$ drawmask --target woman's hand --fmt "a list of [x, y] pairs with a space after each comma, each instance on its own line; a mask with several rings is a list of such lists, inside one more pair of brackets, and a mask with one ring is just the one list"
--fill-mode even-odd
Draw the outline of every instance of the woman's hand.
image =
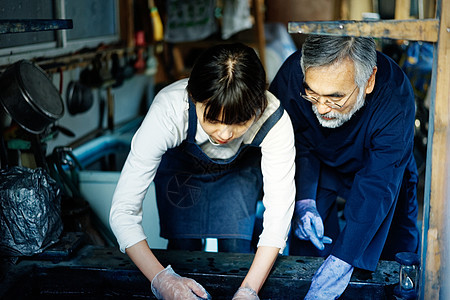
[[259, 300], [259, 298], [257, 294], [253, 289], [244, 287], [240, 287], [233, 297], [232, 300]]
[[155, 276], [151, 282], [151, 288], [153, 292], [157, 299], [188, 299], [196, 300], [200, 298], [203, 299], [211, 299], [211, 297], [203, 287], [193, 279], [182, 277], [174, 272], [170, 265], [167, 268], [160, 272]]

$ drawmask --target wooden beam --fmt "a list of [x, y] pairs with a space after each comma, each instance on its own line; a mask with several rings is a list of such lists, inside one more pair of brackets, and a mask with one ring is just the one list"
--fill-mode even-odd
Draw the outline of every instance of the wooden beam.
[[439, 20], [435, 19], [425, 19], [421, 20], [394, 20], [372, 21], [321, 21], [299, 22], [288, 22], [288, 33], [316, 34], [342, 36], [362, 36], [378, 38], [403, 39], [415, 41], [420, 41], [435, 42], [438, 40]]
[[450, 127], [450, 40], [450, 2], [440, 0], [437, 7], [437, 16], [440, 20], [440, 27], [438, 41], [435, 45], [432, 77], [431, 84], [431, 100], [429, 130], [429, 146], [427, 158], [427, 166], [425, 186], [425, 200], [423, 230], [422, 240], [427, 242], [423, 244], [422, 255], [422, 282], [421, 299], [439, 299], [446, 282], [444, 265], [448, 263], [450, 250], [446, 241], [449, 237], [448, 231], [446, 227], [449, 208], [449, 202], [448, 186], [450, 182]]

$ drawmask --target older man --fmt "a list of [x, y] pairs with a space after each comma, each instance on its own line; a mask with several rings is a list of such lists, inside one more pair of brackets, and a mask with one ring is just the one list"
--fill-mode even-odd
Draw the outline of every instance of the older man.
[[[328, 257], [314, 276], [306, 299], [333, 299], [339, 297], [347, 286], [354, 268], [374, 271], [379, 259], [392, 259], [396, 253], [405, 251], [416, 252], [418, 248], [419, 234], [416, 226], [417, 214], [417, 201], [416, 196], [417, 172], [413, 152], [414, 120], [414, 97], [410, 82], [398, 65], [389, 58], [376, 50], [374, 40], [366, 38], [316, 36], [310, 35], [306, 40], [302, 48], [286, 60], [270, 86], [270, 91], [278, 97], [291, 117], [296, 137], [296, 180], [297, 192], [290, 247], [290, 255], [308, 255]], [[340, 227], [337, 212], [337, 197], [345, 199], [345, 225]]]

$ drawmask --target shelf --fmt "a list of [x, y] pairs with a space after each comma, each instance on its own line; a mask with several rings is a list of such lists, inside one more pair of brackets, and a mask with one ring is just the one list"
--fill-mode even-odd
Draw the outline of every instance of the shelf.
[[0, 34], [13, 33], [35, 32], [40, 31], [60, 30], [65, 29], [73, 29], [73, 23], [71, 19], [17, 19], [15, 20], [0, 20]]
[[439, 19], [423, 19], [419, 20], [393, 20], [371, 21], [320, 21], [298, 22], [288, 22], [288, 33], [315, 34], [346, 36], [368, 36], [376, 38], [404, 39], [408, 40], [434, 42], [438, 41]]

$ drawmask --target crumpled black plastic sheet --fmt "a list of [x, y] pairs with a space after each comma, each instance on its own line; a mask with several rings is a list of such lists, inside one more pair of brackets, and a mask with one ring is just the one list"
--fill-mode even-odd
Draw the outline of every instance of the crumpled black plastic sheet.
[[63, 225], [61, 217], [61, 195], [60, 190], [55, 180], [42, 168], [32, 169], [17, 166], [4, 170], [0, 170], [0, 255], [7, 256], [29, 256], [43, 252], [48, 247], [57, 242], [63, 230]]

